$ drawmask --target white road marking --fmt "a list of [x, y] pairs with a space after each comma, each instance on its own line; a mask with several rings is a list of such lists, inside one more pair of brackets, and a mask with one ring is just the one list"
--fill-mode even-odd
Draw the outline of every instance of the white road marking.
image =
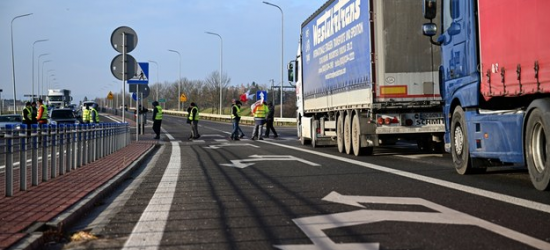
[[277, 143], [263, 140], [265, 141], [258, 141], [260, 142], [304, 152], [356, 165], [391, 174], [397, 175], [408, 178], [444, 187], [480, 196], [498, 201], [503, 202], [546, 213], [550, 213], [550, 205], [545, 204], [528, 200], [507, 195], [468, 186], [455, 183], [421, 175], [390, 168], [377, 165], [356, 160], [327, 154], [320, 152]]
[[175, 142], [171, 142], [172, 150], [169, 163], [157, 188], [152, 198], [134, 228], [129, 238], [126, 242], [123, 249], [159, 249], [165, 228], [168, 221], [169, 212], [172, 204], [177, 184], [179, 174], [181, 167], [181, 155], [179, 143]]

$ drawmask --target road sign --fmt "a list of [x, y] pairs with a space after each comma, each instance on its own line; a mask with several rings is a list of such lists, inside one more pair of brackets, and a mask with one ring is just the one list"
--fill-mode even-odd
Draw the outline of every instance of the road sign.
[[[135, 93], [139, 93], [139, 97], [142, 98], [146, 98], [149, 96], [150, 92], [148, 86], [149, 85], [135, 85], [133, 86], [138, 86], [134, 88], [134, 91], [130, 90], [130, 92], [133, 92], [132, 97], [134, 100], [138, 100], [137, 99], [133, 97], [137, 94]], [[139, 86], [139, 90], [138, 92], [138, 88]], [[131, 84], [130, 86], [132, 86]], [[142, 86], [144, 87], [141, 87]]]
[[163, 99], [159, 99], [158, 102], [161, 103], [165, 103], [166, 101], [166, 99], [162, 98]]
[[138, 62], [136, 71], [133, 77], [128, 80], [127, 83], [130, 84], [148, 84], [149, 68], [149, 63], [147, 62]]
[[113, 96], [112, 92], [110, 91], [107, 96], [107, 99], [112, 100], [113, 100], [114, 97]]
[[180, 97], [180, 101], [182, 102], [186, 102], [187, 101], [187, 97], [186, 96], [184, 93], [181, 93]]
[[268, 94], [267, 96], [267, 91], [257, 91], [256, 96], [256, 100], [262, 100], [266, 102], [267, 102], [268, 98], [267, 100]]
[[[123, 73], [123, 66], [122, 68], [123, 63], [122, 54], [119, 54], [112, 60], [111, 65], [111, 71], [113, 75], [116, 79], [123, 80], [122, 71]], [[127, 80], [134, 76], [136, 71], [137, 65], [136, 60], [131, 55], [127, 54], [126, 55], [126, 62], [124, 62], [124, 65], [126, 69], [124, 71], [124, 76], [125, 74], [124, 80]]]
[[126, 49], [125, 53], [128, 53], [132, 51], [137, 45], [138, 40], [136, 32], [131, 28], [126, 26], [121, 26], [114, 30], [111, 36], [111, 44], [114, 49], [119, 53], [123, 53], [124, 44], [123, 43], [123, 39], [126, 45]]

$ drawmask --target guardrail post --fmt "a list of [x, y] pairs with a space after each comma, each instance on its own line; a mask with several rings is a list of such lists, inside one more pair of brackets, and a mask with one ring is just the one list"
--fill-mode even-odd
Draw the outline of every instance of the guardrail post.
[[56, 165], [57, 152], [56, 144], [57, 138], [57, 126], [55, 125], [49, 125], [50, 143], [50, 176], [53, 180], [57, 175], [57, 168], [56, 170], [57, 164]]
[[103, 157], [104, 141], [105, 141], [104, 132], [104, 126], [101, 122], [97, 124], [98, 128], [97, 133], [98, 141], [97, 150], [98, 148], [97, 159], [98, 159]]
[[20, 190], [22, 191], [26, 191], [27, 189], [27, 158], [26, 151], [27, 129], [27, 124], [21, 124], [20, 127], [19, 134], [20, 142], [19, 161], [20, 165], [19, 166], [19, 172]]
[[58, 142], [59, 152], [58, 162], [59, 168], [59, 175], [61, 175], [65, 174], [64, 161], [64, 139], [66, 130], [66, 126], [64, 124], [60, 124], [59, 126], [58, 124], [58, 129], [59, 137], [58, 135], [59, 144]]
[[49, 126], [46, 124], [41, 124], [40, 131], [40, 135], [42, 150], [42, 158], [41, 162], [42, 168], [42, 181], [44, 182], [48, 181], [48, 141], [49, 135], [48, 137], [49, 130]]
[[32, 186], [37, 186], [38, 184], [38, 156], [37, 152], [38, 150], [38, 124], [31, 124], [31, 138], [32, 142], [31, 149], [31, 172], [32, 177], [31, 178]]
[[13, 196], [13, 138], [13, 125], [9, 124], [7, 125], [6, 126], [6, 134], [5, 132], [6, 144], [5, 151], [6, 155], [6, 159], [5, 180], [5, 196], [9, 197]]
[[95, 133], [96, 131], [95, 124], [90, 124], [90, 128], [89, 135], [90, 135], [89, 140], [91, 142], [90, 149], [90, 162], [94, 162], [96, 159], [96, 137], [95, 139], [96, 133]]
[[65, 151], [65, 169], [67, 173], [70, 172], [72, 167], [71, 162], [72, 156], [73, 156], [71, 148], [72, 146], [71, 140], [72, 136], [71, 137], [72, 129], [73, 124], [67, 124], [66, 127], [65, 131], [64, 131], [66, 136]]
[[75, 168], [78, 168], [82, 166], [82, 151], [83, 153], [82, 144], [82, 132], [83, 124], [79, 124], [75, 127], [76, 131], [76, 139], [75, 137], [76, 143], [76, 159]]
[[72, 169], [76, 169], [76, 150], [77, 132], [77, 124], [73, 124], [72, 126], [71, 124], [70, 140], [71, 138], [71, 149], [70, 147], [71, 153], [71, 160], [70, 158], [71, 163], [71, 167]]

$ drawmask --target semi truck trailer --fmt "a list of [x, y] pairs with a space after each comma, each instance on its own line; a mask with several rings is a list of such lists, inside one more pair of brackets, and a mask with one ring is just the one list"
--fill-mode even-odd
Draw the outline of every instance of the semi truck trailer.
[[297, 98], [297, 132], [302, 144], [310, 144], [314, 147], [321, 146], [336, 145], [339, 152], [357, 155], [363, 154], [372, 155], [374, 147], [381, 145], [391, 145], [402, 139], [411, 141], [423, 149], [430, 150], [443, 151], [444, 122], [437, 70], [440, 63], [439, 47], [425, 42], [418, 27], [425, 21], [414, 9], [422, 8], [422, 1], [376, 0], [330, 0], [303, 22], [299, 39], [297, 57], [288, 64], [289, 81], [295, 82]]
[[[547, 31], [550, 24], [550, 0], [444, 0], [439, 2], [435, 0], [423, 0], [423, 15], [431, 21], [423, 25], [423, 34], [430, 36], [431, 44], [441, 46], [441, 64], [439, 71], [446, 123], [445, 138], [445, 149], [452, 154], [453, 163], [459, 175], [485, 171], [488, 166], [510, 165], [527, 167], [532, 183], [537, 190], [548, 190], [550, 179], [550, 81], [550, 35]], [[442, 13], [439, 17], [441, 33], [433, 21], [438, 17], [437, 13]]]

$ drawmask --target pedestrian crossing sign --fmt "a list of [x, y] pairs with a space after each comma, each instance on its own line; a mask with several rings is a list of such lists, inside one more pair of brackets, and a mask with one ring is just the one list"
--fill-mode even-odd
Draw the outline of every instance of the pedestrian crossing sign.
[[113, 95], [111, 91], [110, 91], [107, 96], [107, 99], [112, 100], [113, 100]]
[[137, 67], [135, 75], [130, 79], [126, 82], [129, 84], [148, 84], [149, 68], [149, 63], [147, 62], [138, 62], [138, 67]]
[[185, 94], [183, 93], [181, 93], [180, 97], [180, 101], [183, 102], [187, 101], [187, 98]]

